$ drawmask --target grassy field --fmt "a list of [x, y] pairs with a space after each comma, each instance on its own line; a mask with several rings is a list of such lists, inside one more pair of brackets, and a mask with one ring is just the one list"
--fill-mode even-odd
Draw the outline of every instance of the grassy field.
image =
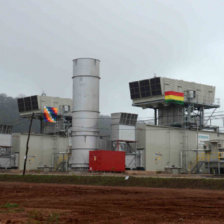
[[195, 179], [185, 178], [166, 178], [144, 177], [132, 177], [131, 175], [127, 181], [124, 177], [112, 176], [81, 176], [71, 175], [67, 176], [63, 175], [64, 176], [56, 175], [28, 175], [24, 176], [20, 175], [16, 175], [0, 174], [0, 181], [13, 182], [18, 182], [41, 183], [48, 183], [67, 184], [88, 185], [111, 186], [135, 186], [142, 187], [165, 188], [186, 188], [199, 189], [203, 189], [224, 190], [224, 179], [213, 179], [207, 178], [209, 179], [203, 178], [199, 179], [193, 178]]

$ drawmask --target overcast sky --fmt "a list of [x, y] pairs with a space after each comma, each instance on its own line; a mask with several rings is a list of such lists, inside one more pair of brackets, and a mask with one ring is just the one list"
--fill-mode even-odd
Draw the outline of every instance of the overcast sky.
[[100, 103], [100, 110], [103, 115], [121, 111], [138, 113], [140, 118], [150, 116], [149, 110], [132, 107], [130, 98], [128, 82], [152, 77], [156, 75], [197, 82], [216, 86], [216, 97], [221, 99], [221, 103], [224, 104], [224, 0], [218, 0], [0, 0], [0, 73], [1, 87], [0, 92], [15, 97], [21, 94], [30, 95], [39, 95], [44, 91], [49, 96], [72, 97], [72, 59], [82, 57], [93, 57], [101, 60]]

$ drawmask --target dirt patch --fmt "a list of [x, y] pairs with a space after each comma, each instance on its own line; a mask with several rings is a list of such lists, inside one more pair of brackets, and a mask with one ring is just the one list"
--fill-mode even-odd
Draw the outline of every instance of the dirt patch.
[[0, 182], [0, 224], [11, 223], [105, 223], [123, 223], [127, 224], [142, 223], [150, 223], [175, 224], [177, 223], [218, 224], [224, 223], [224, 192], [220, 191], [181, 189], [163, 189], [132, 187], [114, 187], [86, 186], [55, 184], [14, 183], [4, 182]]

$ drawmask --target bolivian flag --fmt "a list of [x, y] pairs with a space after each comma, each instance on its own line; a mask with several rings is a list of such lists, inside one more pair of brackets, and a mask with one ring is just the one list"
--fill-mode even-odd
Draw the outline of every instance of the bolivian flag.
[[44, 109], [44, 119], [46, 122], [55, 123], [56, 123], [57, 116], [58, 110], [57, 108], [53, 107], [49, 107], [45, 106]]
[[170, 103], [184, 104], [184, 94], [183, 92], [167, 91], [165, 93], [165, 102], [169, 103], [172, 102]]

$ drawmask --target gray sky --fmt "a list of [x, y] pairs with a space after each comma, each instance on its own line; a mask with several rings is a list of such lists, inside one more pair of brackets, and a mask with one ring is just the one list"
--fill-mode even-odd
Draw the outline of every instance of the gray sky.
[[100, 103], [101, 114], [108, 114], [119, 111], [139, 113], [140, 118], [150, 117], [149, 111], [131, 107], [128, 82], [152, 77], [155, 72], [159, 76], [163, 76], [208, 84], [216, 86], [216, 97], [221, 98], [222, 105], [224, 90], [223, 84], [224, 64], [224, 0], [218, 0], [77, 0], [0, 0], [0, 68], [1, 92], [15, 97], [20, 94], [31, 95], [38, 95], [45, 91], [49, 96], [72, 97], [72, 59], [80, 57], [93, 57], [101, 60]]

